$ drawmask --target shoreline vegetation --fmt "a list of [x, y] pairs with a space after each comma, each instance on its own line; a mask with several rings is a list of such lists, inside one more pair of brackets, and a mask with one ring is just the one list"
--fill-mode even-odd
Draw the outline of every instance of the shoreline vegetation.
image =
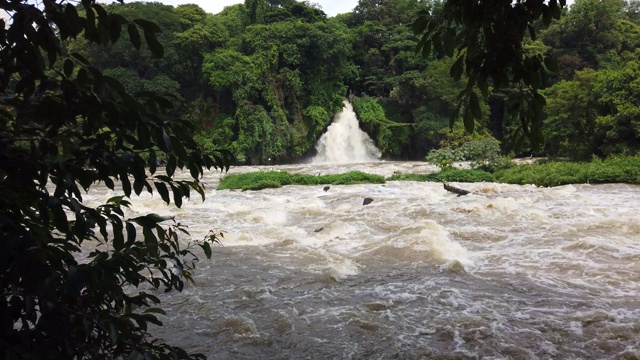
[[529, 184], [545, 187], [551, 187], [572, 184], [591, 184], [614, 183], [640, 184], [640, 157], [615, 156], [603, 160], [595, 159], [590, 162], [544, 161], [531, 164], [515, 165], [511, 167], [492, 172], [476, 169], [458, 169], [454, 168], [428, 174], [400, 173], [387, 178], [382, 176], [356, 171], [341, 174], [325, 175], [295, 174], [279, 171], [268, 171], [239, 174], [231, 174], [222, 178], [217, 189], [259, 190], [269, 188], [277, 188], [287, 185], [344, 185], [370, 183], [381, 184], [387, 181], [473, 182], [493, 182], [524, 185]]

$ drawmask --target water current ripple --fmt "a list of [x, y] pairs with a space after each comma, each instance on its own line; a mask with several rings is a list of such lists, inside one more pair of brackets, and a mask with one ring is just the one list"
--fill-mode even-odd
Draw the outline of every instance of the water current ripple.
[[[443, 190], [441, 183], [391, 182], [381, 185], [332, 186], [326, 193], [321, 187], [295, 186], [251, 192], [209, 190], [205, 203], [193, 199], [178, 210], [163, 206], [159, 198], [147, 197], [133, 200], [132, 216], [149, 211], [178, 216], [190, 229], [194, 238], [200, 238], [212, 228], [225, 231], [224, 247], [215, 248], [213, 261], [200, 263], [195, 285], [180, 293], [161, 295], [168, 312], [164, 327], [153, 332], [191, 350], [203, 352], [211, 359], [638, 359], [640, 353], [640, 187], [627, 185], [579, 185], [548, 188], [487, 183], [455, 184], [474, 193], [460, 198]], [[396, 171], [428, 172], [433, 170], [424, 163], [380, 162], [339, 166], [316, 165], [234, 168], [234, 172], [272, 169], [316, 174], [360, 170], [387, 176]], [[96, 204], [114, 195], [107, 190], [98, 188], [87, 197]], [[220, 175], [211, 173], [204, 178], [212, 190]], [[372, 197], [375, 202], [362, 207], [363, 197]]]

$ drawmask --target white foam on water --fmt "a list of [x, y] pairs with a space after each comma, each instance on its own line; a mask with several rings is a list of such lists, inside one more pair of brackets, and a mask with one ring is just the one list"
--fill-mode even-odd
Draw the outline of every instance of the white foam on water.
[[448, 233], [444, 228], [433, 221], [429, 220], [404, 228], [397, 234], [392, 235], [388, 240], [388, 243], [395, 247], [402, 248], [409, 248], [416, 251], [425, 251], [431, 253], [444, 260], [456, 260], [466, 265], [472, 264], [468, 252], [461, 244], [451, 239]]
[[[203, 309], [202, 300], [233, 304], [221, 310], [207, 306], [211, 319], [249, 315], [260, 332], [270, 331], [261, 322], [270, 306], [294, 306], [303, 313], [292, 317], [298, 341], [305, 345], [322, 340], [324, 346], [343, 346], [339, 339], [360, 344], [353, 356], [360, 356], [377, 346], [367, 341], [374, 335], [379, 342], [416, 356], [414, 349], [441, 345], [483, 358], [565, 358], [583, 358], [627, 356], [638, 349], [637, 333], [640, 319], [640, 187], [625, 185], [577, 185], [554, 188], [484, 183], [454, 185], [474, 193], [460, 198], [444, 190], [441, 183], [393, 182], [382, 185], [365, 184], [332, 186], [327, 193], [319, 186], [292, 186], [256, 192], [222, 191], [212, 193], [203, 204], [194, 198], [178, 210], [165, 206], [157, 196], [134, 198], [131, 217], [152, 211], [163, 215], [177, 214], [179, 222], [188, 225], [194, 239], [200, 239], [212, 228], [224, 231], [224, 256], [240, 255], [227, 265], [225, 261], [203, 262], [199, 267], [197, 297], [192, 306]], [[340, 173], [354, 168], [371, 173], [430, 171], [422, 163], [376, 163], [350, 165], [289, 165], [275, 168], [293, 172]], [[218, 290], [230, 283], [272, 287], [273, 291], [238, 300], [237, 293]], [[250, 321], [228, 319], [227, 330], [254, 335]], [[99, 193], [85, 196], [98, 204], [119, 193], [103, 190]], [[363, 310], [363, 303], [389, 304], [384, 311]], [[246, 348], [242, 342], [230, 342], [222, 348]], [[291, 359], [308, 355], [288, 349]], [[257, 171], [260, 167], [237, 168], [238, 172]], [[373, 203], [363, 207], [363, 197], [373, 197]], [[333, 352], [327, 357], [339, 357], [340, 353]], [[288, 332], [286, 320], [281, 327]], [[459, 271], [458, 260], [465, 271]]]

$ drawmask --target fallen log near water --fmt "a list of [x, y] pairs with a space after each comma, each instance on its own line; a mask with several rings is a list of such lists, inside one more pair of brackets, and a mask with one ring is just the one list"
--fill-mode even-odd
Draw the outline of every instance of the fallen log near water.
[[458, 188], [450, 185], [444, 182], [443, 183], [444, 189], [447, 191], [457, 194], [458, 196], [462, 196], [466, 195], [470, 193], [470, 191]]
[[448, 184], [442, 179], [438, 177], [431, 175], [426, 175], [431, 178], [442, 182], [445, 190], [456, 194], [459, 196], [463, 196], [468, 194], [471, 193], [470, 191], [455, 187]]

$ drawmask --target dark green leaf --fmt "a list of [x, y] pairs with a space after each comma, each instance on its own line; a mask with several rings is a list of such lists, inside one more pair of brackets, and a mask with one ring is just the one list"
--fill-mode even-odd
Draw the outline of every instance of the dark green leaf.
[[143, 19], [134, 19], [133, 22], [141, 27], [145, 32], [149, 32], [154, 34], [159, 33], [161, 33], [161, 28], [156, 24], [150, 21]]
[[112, 77], [102, 75], [104, 81], [110, 88], [121, 96], [126, 94], [126, 91], [123, 86], [119, 81]]
[[542, 110], [542, 107], [546, 105], [546, 100], [544, 96], [537, 91], [533, 92], [533, 98], [536, 103], [537, 103], [539, 110]]
[[124, 241], [123, 226], [122, 221], [119, 219], [112, 221], [113, 233], [113, 247], [115, 251], [119, 251], [123, 249], [124, 245]]
[[170, 153], [168, 160], [165, 170], [167, 174], [169, 177], [173, 176], [174, 173], [177, 165], [176, 163], [176, 159], [175, 155], [171, 154]]
[[158, 159], [156, 153], [152, 148], [149, 152], [149, 156], [148, 161], [149, 171], [151, 175], [155, 174], [158, 163]]
[[446, 28], [444, 34], [443, 43], [445, 51], [445, 54], [449, 57], [453, 57], [454, 53], [455, 45], [455, 32], [456, 31], [451, 28]]
[[139, 195], [143, 192], [142, 191], [144, 188], [145, 181], [143, 180], [135, 179], [133, 185], [134, 194]]
[[163, 201], [165, 201], [168, 205], [170, 202], [169, 192], [167, 186], [163, 183], [159, 182], [155, 182], [155, 186]]
[[79, 53], [71, 53], [72, 58], [73, 57], [81, 63], [81, 64], [89, 66], [89, 61], [82, 55]]
[[432, 48], [432, 41], [426, 41], [422, 47], [422, 54], [421, 54], [424, 58], [428, 58], [430, 56]]
[[429, 22], [427, 16], [419, 16], [414, 22], [412, 26], [413, 30], [416, 35], [421, 33], [426, 29]]
[[561, 10], [557, 3], [557, 0], [550, 0], [549, 2], [549, 6], [551, 14], [554, 19], [559, 20], [561, 16]]
[[130, 181], [126, 172], [121, 172], [119, 177], [122, 187], [124, 194], [129, 197], [131, 196], [131, 185]]
[[135, 242], [136, 235], [136, 231], [135, 227], [132, 223], [128, 222], [126, 223], [127, 239], [126, 244], [123, 246], [128, 247]]
[[461, 54], [452, 66], [450, 70], [450, 75], [454, 80], [459, 81], [463, 72], [463, 64], [464, 58]]
[[94, 3], [92, 6], [93, 8], [96, 12], [99, 18], [104, 18], [108, 17], [108, 15], [106, 11], [101, 5], [97, 4]]
[[479, 89], [484, 97], [487, 98], [489, 94], [487, 79], [487, 77], [485, 74], [481, 74], [478, 78], [477, 80], [477, 84]]
[[550, 24], [552, 19], [551, 14], [548, 7], [545, 4], [542, 9], [543, 9], [542, 20], [543, 20], [543, 24], [548, 27]]
[[191, 161], [188, 165], [190, 171], [190, 175], [195, 179], [199, 179], [201, 174], [202, 169], [196, 163], [192, 162]]
[[148, 46], [151, 52], [155, 57], [159, 58], [163, 57], [164, 53], [164, 49], [157, 39], [154, 33], [153, 33], [146, 30], [144, 32], [144, 36]]
[[449, 120], [450, 128], [453, 128], [455, 121], [457, 118], [461, 109], [462, 101], [458, 101], [457, 105], [453, 112], [451, 114]]
[[527, 24], [528, 29], [530, 36], [533, 41], [535, 41], [537, 37], [536, 34], [535, 28], [530, 24]]
[[107, 186], [109, 189], [114, 190], [115, 185], [113, 181], [110, 177], [106, 177], [103, 179], [105, 186]]
[[477, 96], [474, 92], [471, 92], [469, 96], [469, 107], [472, 114], [474, 118], [479, 119], [481, 119], [481, 110], [478, 97]]
[[84, 282], [80, 272], [76, 266], [70, 266], [68, 270], [67, 277], [67, 291], [72, 294], [78, 293], [84, 286]]
[[177, 158], [181, 160], [183, 160], [187, 158], [187, 154], [182, 142], [178, 141], [176, 141], [172, 139], [171, 143], [173, 144], [173, 149]]
[[201, 246], [205, 253], [206, 258], [209, 259], [211, 258], [212, 254], [211, 246], [210, 246], [209, 242], [206, 241], [202, 243]]
[[68, 59], [67, 58], [64, 62], [63, 69], [65, 76], [69, 77], [73, 74], [74, 64], [72, 60]]
[[134, 222], [146, 228], [150, 228], [154, 227], [159, 223], [170, 220], [174, 220], [174, 216], [163, 216], [153, 213], [144, 216], [140, 216], [129, 220], [129, 221]]
[[136, 25], [132, 24], [128, 24], [127, 28], [130, 40], [132, 44], [136, 49], [137, 50], [139, 50], [141, 46], [141, 40], [140, 35], [136, 26]]
[[110, 41], [113, 43], [117, 42], [120, 37], [121, 34], [122, 24], [113, 18], [115, 17], [110, 16], [109, 18], [108, 25]]
[[166, 315], [166, 313], [163, 309], [157, 308], [149, 308], [144, 311], [145, 315], [146, 313], [150, 313]]
[[16, 85], [14, 91], [16, 94], [20, 94], [20, 93], [24, 94], [25, 99], [26, 98], [31, 96], [35, 90], [35, 81], [33, 77], [31, 76], [25, 76], [20, 79]]
[[174, 204], [179, 208], [180, 208], [182, 204], [183, 192], [181, 188], [173, 185], [174, 184], [171, 184], [174, 200]]
[[468, 133], [472, 133], [474, 132], [475, 124], [474, 118], [470, 109], [466, 109], [463, 120], [465, 129]]
[[559, 70], [558, 64], [555, 58], [551, 56], [545, 56], [544, 60], [544, 64], [547, 69], [548, 70], [552, 72], [557, 73]]
[[80, 68], [78, 72], [76, 77], [77, 81], [80, 86], [84, 86], [86, 83], [88, 78], [88, 74], [86, 70], [84, 68]]
[[110, 203], [116, 204], [120, 204], [124, 199], [124, 196], [114, 196], [110, 198], [106, 201], [108, 205]]
[[151, 227], [143, 227], [143, 233], [145, 246], [150, 256], [155, 257], [157, 256], [158, 252], [158, 240], [156, 236], [153, 232]]

